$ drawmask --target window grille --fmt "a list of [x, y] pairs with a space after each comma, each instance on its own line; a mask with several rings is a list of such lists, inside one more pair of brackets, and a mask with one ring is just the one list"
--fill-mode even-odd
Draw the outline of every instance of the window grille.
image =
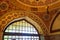
[[8, 25], [4, 32], [4, 40], [39, 40], [39, 36], [37, 31], [33, 25], [32, 24], [25, 20], [17, 20], [19, 21], [15, 21]]

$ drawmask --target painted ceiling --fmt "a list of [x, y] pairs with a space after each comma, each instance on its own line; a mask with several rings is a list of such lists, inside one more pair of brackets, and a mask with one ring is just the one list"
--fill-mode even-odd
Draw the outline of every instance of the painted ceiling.
[[[5, 15], [6, 13], [11, 11], [16, 10], [22, 11], [31, 12], [38, 16], [38, 17], [42, 19], [42, 20], [46, 26], [48, 31], [50, 32], [51, 30], [55, 30], [59, 29], [60, 31], [60, 27], [59, 23], [60, 24], [60, 22], [59, 22], [60, 20], [59, 20], [60, 16], [57, 17], [55, 16], [60, 13], [59, 12], [58, 10], [60, 9], [60, 0], [0, 0], [0, 17], [1, 17]], [[55, 17], [57, 18], [56, 19], [53, 24], [52, 28], [51, 29], [51, 25]], [[59, 27], [58, 28], [58, 24], [59, 26]], [[60, 32], [59, 30], [58, 32]], [[0, 18], [0, 19], [1, 19], [2, 18]], [[56, 32], [57, 32], [57, 31], [56, 30]], [[54, 31], [54, 33], [55, 33], [55, 32]]]
[[60, 1], [58, 0], [16, 0], [21, 3], [22, 2], [24, 4], [30, 5], [31, 6], [35, 6], [33, 7], [38, 6], [42, 6], [54, 3], [57, 1]]

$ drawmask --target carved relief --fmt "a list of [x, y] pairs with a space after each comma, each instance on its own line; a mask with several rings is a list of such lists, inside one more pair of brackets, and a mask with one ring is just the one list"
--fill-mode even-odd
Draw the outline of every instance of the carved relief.
[[46, 21], [50, 20], [50, 15], [48, 14], [44, 14], [43, 19]]
[[22, 0], [16, 0], [22, 2], [22, 3], [27, 4], [33, 6], [42, 6], [48, 4], [54, 3], [55, 2], [59, 0], [24, 0], [26, 1]]
[[1, 2], [0, 5], [0, 11], [4, 11], [8, 10], [8, 4], [5, 2]]
[[[19, 11], [15, 11], [10, 13], [6, 13], [6, 15], [2, 17], [2, 20], [0, 17], [1, 22], [0, 20], [1, 26], [1, 31], [4, 31], [5, 28], [8, 23], [15, 19], [21, 18], [26, 16], [30, 18], [40, 25], [44, 33], [44, 35], [47, 35], [48, 33], [47, 27], [46, 26], [40, 18], [34, 14], [30, 12], [22, 12], [20, 13]], [[2, 24], [3, 24], [3, 25], [2, 26]]]

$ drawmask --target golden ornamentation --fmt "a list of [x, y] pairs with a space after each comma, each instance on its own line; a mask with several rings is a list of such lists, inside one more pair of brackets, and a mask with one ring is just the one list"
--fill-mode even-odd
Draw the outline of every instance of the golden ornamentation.
[[60, 6], [60, 5], [58, 5], [60, 2], [59, 0], [43, 0], [45, 1], [41, 0], [31, 0], [33, 1], [29, 0], [9, 0], [10, 4], [11, 2], [13, 6], [14, 5], [16, 9], [22, 9], [27, 11], [31, 11], [32, 6], [33, 8], [37, 8], [38, 10], [38, 12], [45, 12], [47, 8], [48, 5], [50, 7], [48, 9], [51, 11], [51, 10], [57, 8], [57, 6]]
[[31, 2], [35, 2], [33, 1], [40, 2], [41, 2], [45, 3], [46, 0], [28, 0]]
[[49, 14], [45, 14], [44, 13], [43, 18], [45, 21], [49, 21], [50, 19], [50, 15]]
[[16, 0], [20, 2], [20, 3], [27, 4], [33, 6], [42, 6], [53, 3], [59, 0]]
[[5, 2], [1, 2], [0, 5], [0, 11], [4, 11], [8, 10], [8, 4]]
[[[30, 18], [37, 23], [39, 24], [37, 25], [40, 25], [43, 30], [44, 34], [44, 35], [48, 34], [48, 30], [46, 26], [40, 18], [36, 15], [30, 12], [26, 12], [22, 11], [23, 12], [17, 11], [13, 11], [11, 12], [9, 14], [9, 12], [5, 14], [5, 15], [0, 18], [1, 22], [0, 20], [1, 25], [1, 29], [2, 27], [1, 31], [5, 31], [4, 30], [8, 24], [9, 23], [15, 19], [26, 17], [29, 17]], [[42, 26], [43, 26], [43, 27], [42, 28]], [[45, 32], [46, 32], [46, 33], [45, 34]]]

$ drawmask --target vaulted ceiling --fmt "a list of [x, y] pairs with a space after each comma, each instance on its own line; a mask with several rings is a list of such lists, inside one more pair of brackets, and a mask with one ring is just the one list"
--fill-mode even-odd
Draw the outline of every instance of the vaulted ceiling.
[[[46, 26], [46, 27], [49, 32], [49, 34], [60, 34], [60, 24], [59, 26], [60, 22], [60, 10], [59, 12], [60, 8], [60, 0], [0, 0], [0, 19], [2, 19], [2, 18], [6, 13], [17, 10], [26, 12], [30, 12], [36, 15], [40, 18], [41, 18], [43, 22]], [[57, 15], [58, 15], [58, 16], [57, 17]]]

